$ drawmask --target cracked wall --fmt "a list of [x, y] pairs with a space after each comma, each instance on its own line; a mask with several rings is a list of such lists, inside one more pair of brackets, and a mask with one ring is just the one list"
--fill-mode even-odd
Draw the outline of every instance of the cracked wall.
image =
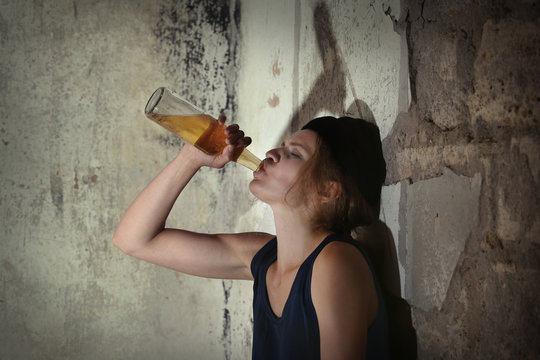
[[404, 261], [405, 295], [413, 307], [413, 317], [418, 337], [419, 359], [509, 358], [532, 359], [539, 356], [540, 348], [535, 340], [540, 335], [539, 310], [536, 299], [540, 292], [537, 280], [540, 266], [538, 177], [539, 173], [539, 83], [540, 37], [539, 8], [535, 2], [502, 2], [403, 1], [401, 19], [395, 23], [407, 39], [411, 90], [411, 108], [398, 117], [384, 146], [389, 162], [388, 183], [402, 182], [400, 214], [406, 227], [399, 233], [406, 246], [399, 249], [400, 259]]

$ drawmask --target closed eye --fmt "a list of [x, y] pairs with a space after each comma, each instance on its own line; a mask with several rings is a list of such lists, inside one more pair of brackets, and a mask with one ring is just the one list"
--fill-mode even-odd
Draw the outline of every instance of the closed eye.
[[296, 158], [301, 159], [301, 156], [299, 154], [292, 152], [290, 152], [290, 156]]
[[307, 152], [304, 147], [304, 146], [298, 143], [294, 142], [283, 142], [281, 146], [285, 149], [287, 156], [297, 159], [304, 159], [304, 152]]
[[286, 151], [289, 157], [298, 159], [302, 159], [303, 157], [301, 151], [298, 151], [300, 150], [294, 147], [296, 146], [286, 146]]

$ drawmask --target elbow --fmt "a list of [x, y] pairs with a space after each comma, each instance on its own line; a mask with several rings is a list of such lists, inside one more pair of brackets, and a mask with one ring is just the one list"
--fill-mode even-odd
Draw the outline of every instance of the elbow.
[[115, 246], [123, 252], [128, 255], [130, 255], [133, 253], [133, 249], [129, 246], [129, 242], [125, 237], [120, 235], [116, 232], [113, 236], [112, 241]]
[[127, 226], [121, 223], [118, 227], [113, 235], [112, 240], [113, 244], [120, 250], [128, 255], [135, 257], [142, 252], [145, 252], [152, 241], [160, 232], [146, 231], [139, 227]]
[[130, 256], [136, 257], [138, 258], [141, 253], [145, 251], [146, 247], [150, 241], [146, 241], [132, 233], [128, 232], [124, 233], [116, 231], [112, 238], [113, 244], [124, 253]]
[[122, 251], [125, 252], [123, 243], [120, 238], [118, 238], [115, 234], [112, 239], [112, 241], [115, 246], [116, 247]]

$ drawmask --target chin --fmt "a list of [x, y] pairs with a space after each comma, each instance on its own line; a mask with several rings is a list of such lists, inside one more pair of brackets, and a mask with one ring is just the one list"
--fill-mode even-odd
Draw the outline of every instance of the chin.
[[269, 196], [265, 196], [263, 187], [261, 187], [259, 182], [255, 179], [249, 183], [249, 187], [248, 187], [251, 194], [259, 200], [267, 204], [269, 204], [270, 203], [268, 197]]
[[250, 193], [260, 200], [260, 196], [259, 198], [257, 188], [256, 181], [257, 183], [256, 179], [253, 179], [249, 184], [248, 188], [249, 188]]

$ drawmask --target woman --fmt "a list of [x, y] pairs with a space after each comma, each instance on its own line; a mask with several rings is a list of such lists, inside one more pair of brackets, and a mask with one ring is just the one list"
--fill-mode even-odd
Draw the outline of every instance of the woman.
[[276, 235], [262, 233], [206, 234], [164, 227], [168, 215], [177, 198], [194, 174], [203, 166], [220, 168], [230, 161], [234, 148], [247, 146], [252, 141], [235, 125], [227, 126], [228, 145], [220, 156], [210, 156], [186, 144], [175, 159], [146, 187], [129, 208], [117, 228], [113, 241], [123, 251], [138, 258], [185, 273], [204, 277], [254, 280], [254, 326], [253, 359], [365, 359], [387, 357], [386, 313], [380, 290], [370, 263], [359, 243], [349, 237], [356, 227], [371, 224], [378, 217], [381, 187], [385, 176], [385, 166], [377, 127], [360, 119], [323, 117], [313, 120], [284, 142], [281, 147], [268, 151], [260, 169], [256, 171], [249, 187], [254, 196], [271, 206], [274, 216]]

